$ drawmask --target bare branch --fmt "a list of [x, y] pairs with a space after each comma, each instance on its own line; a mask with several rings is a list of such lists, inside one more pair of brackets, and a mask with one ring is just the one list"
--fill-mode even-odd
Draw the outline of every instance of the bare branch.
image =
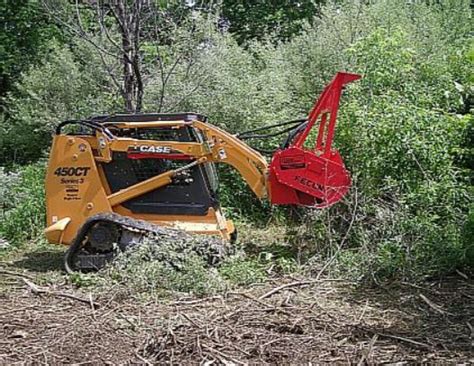
[[104, 21], [105, 18], [107, 14], [101, 10], [97, 2], [97, 12], [100, 26], [107, 39], [118, 51], [122, 53], [123, 52], [123, 48], [112, 38]]
[[160, 56], [159, 58], [158, 58], [160, 70], [160, 74], [162, 83], [160, 91], [160, 101], [158, 109], [160, 112], [162, 108], [164, 103], [164, 99], [166, 86], [168, 83], [169, 79], [173, 73], [178, 64], [179, 64], [181, 56], [178, 56], [170, 69], [166, 74], [165, 72], [163, 63]]
[[79, 25], [79, 29], [77, 29], [70, 24], [66, 21], [65, 21], [58, 15], [56, 11], [49, 7], [47, 0], [43, 0], [42, 3], [43, 5], [55, 22], [64, 27], [72, 34], [77, 36], [87, 42], [99, 51], [115, 58], [118, 56], [110, 52], [93, 41], [91, 36], [84, 31], [81, 25]]

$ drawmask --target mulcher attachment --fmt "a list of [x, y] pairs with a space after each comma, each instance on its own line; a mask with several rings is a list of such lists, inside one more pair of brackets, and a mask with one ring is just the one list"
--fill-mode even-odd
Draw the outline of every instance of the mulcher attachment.
[[[271, 204], [292, 204], [309, 206], [317, 208], [328, 207], [342, 199], [351, 185], [351, 180], [338, 151], [331, 149], [334, 136], [337, 114], [340, 98], [344, 85], [361, 78], [361, 75], [339, 72], [331, 82], [324, 90], [308, 116], [308, 122], [298, 129], [286, 149], [278, 150], [273, 156], [269, 171], [269, 183]], [[319, 127], [314, 147], [308, 147], [307, 139], [313, 127], [317, 122]]]

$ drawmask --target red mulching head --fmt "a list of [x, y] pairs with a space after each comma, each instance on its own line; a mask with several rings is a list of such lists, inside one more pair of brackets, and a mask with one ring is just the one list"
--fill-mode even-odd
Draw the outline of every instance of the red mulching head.
[[[326, 87], [310, 113], [308, 118], [308, 122], [304, 130], [297, 134], [288, 148], [276, 152], [273, 156], [269, 171], [269, 187], [270, 199], [273, 204], [294, 204], [322, 208], [327, 207], [341, 200], [348, 190], [351, 184], [350, 176], [338, 151], [331, 149], [334, 136], [335, 127], [341, 92], [344, 85], [360, 78], [359, 75], [339, 72], [335, 77]], [[318, 121], [318, 135], [312, 150], [303, 146], [311, 130]]]

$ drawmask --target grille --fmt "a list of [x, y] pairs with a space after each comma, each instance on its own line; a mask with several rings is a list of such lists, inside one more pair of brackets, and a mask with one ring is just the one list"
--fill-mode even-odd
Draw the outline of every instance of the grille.
[[140, 140], [146, 140], [167, 141], [178, 141], [182, 140], [178, 129], [168, 129], [162, 128], [146, 129], [140, 128], [142, 129], [137, 129], [133, 137]]
[[183, 161], [163, 159], [130, 159], [132, 168], [137, 180], [137, 182], [141, 182], [150, 178], [154, 177], [167, 171], [176, 169], [186, 165], [190, 161]]

